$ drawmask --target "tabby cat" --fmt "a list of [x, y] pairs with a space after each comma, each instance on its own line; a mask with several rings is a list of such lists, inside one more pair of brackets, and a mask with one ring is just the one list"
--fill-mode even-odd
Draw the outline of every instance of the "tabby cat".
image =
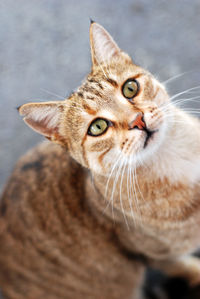
[[65, 298], [74, 299], [90, 298], [100, 299], [143, 298], [142, 289], [146, 264], [161, 270], [172, 276], [185, 277], [192, 286], [200, 282], [200, 261], [191, 255], [198, 247], [200, 243], [200, 121], [181, 110], [172, 102], [165, 89], [149, 72], [136, 65], [127, 54], [120, 49], [105, 29], [93, 21], [90, 28], [90, 36], [92, 63], [92, 70], [81, 86], [67, 100], [25, 104], [19, 107], [19, 112], [30, 127], [50, 140], [41, 144], [20, 159], [5, 189], [1, 200], [0, 213], [0, 286], [6, 299], [45, 299]]

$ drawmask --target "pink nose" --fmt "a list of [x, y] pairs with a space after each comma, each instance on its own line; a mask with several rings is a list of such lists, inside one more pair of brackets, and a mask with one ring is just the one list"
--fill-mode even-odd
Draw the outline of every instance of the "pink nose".
[[143, 113], [138, 113], [138, 114], [135, 119], [135, 120], [130, 123], [129, 126], [129, 130], [136, 128], [140, 129], [141, 130], [145, 129], [146, 127], [145, 121], [144, 121], [143, 117]]

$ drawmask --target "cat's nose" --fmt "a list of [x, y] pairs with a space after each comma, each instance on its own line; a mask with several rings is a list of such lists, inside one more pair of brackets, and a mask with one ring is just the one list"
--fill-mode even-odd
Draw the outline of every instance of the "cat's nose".
[[144, 120], [143, 113], [138, 113], [135, 119], [130, 123], [129, 124], [129, 130], [137, 128], [137, 129], [144, 130], [146, 129], [146, 124]]

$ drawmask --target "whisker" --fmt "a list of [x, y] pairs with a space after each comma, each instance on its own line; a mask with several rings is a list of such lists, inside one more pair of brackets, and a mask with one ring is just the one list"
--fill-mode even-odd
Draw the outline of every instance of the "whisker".
[[196, 114], [200, 113], [200, 109], [182, 109], [184, 112], [189, 113], [198, 113]]
[[66, 98], [55, 93], [43, 88], [41, 88], [39, 89], [51, 95], [56, 96], [56, 97], [62, 99], [63, 100], [67, 99]]
[[[104, 197], [106, 198], [108, 194], [108, 189], [110, 181], [111, 178], [117, 166], [118, 166], [118, 167], [119, 170], [119, 168], [118, 163], [119, 165], [119, 161], [122, 155], [122, 153], [120, 152], [117, 159], [112, 168], [107, 181], [105, 192]], [[110, 199], [109, 198], [108, 203], [105, 208], [103, 212], [104, 214], [106, 210], [110, 205], [111, 203], [112, 212], [112, 216], [114, 221], [114, 217], [113, 204], [111, 200], [111, 196]]]
[[126, 165], [126, 163], [124, 163], [124, 162], [125, 158], [123, 158], [122, 166], [124, 164], [123, 169], [121, 174], [120, 187], [120, 204], [124, 218], [126, 225], [129, 231], [129, 228], [130, 230], [126, 215], [124, 209], [122, 197], [122, 187], [124, 174]]
[[192, 72], [195, 72], [193, 71], [186, 71], [188, 72], [184, 72], [177, 75], [175, 75], [172, 77], [171, 77], [168, 79], [160, 83], [166, 85], [167, 84], [174, 80], [183, 76]]
[[122, 166], [123, 166], [122, 161], [121, 162], [118, 168], [114, 181], [111, 195], [110, 200], [112, 204], [112, 212], [113, 214], [114, 200], [114, 195], [116, 187], [119, 177]]
[[118, 157], [113, 166], [109, 175], [106, 185], [104, 197], [107, 197], [107, 193], [110, 180], [115, 169], [117, 165], [119, 160], [121, 157], [121, 151], [118, 155]]
[[131, 164], [130, 162], [130, 158], [129, 156], [128, 166], [127, 181], [127, 193], [129, 205], [131, 213], [132, 219], [134, 223], [135, 227], [136, 225], [135, 219], [134, 215], [131, 201], [131, 179], [130, 168]]
[[177, 105], [180, 104], [187, 102], [191, 102], [190, 101], [199, 103], [200, 102], [196, 100], [199, 99], [200, 99], [200, 96], [196, 96], [191, 98], [186, 98], [175, 100], [177, 101], [170, 102], [161, 106], [160, 109], [164, 112], [166, 111], [166, 107], [168, 109], [170, 107], [176, 106], [179, 107], [181, 107]]
[[133, 171], [132, 176], [132, 180], [134, 193], [135, 197], [134, 195], [135, 203], [136, 207], [139, 221], [139, 224], [143, 223], [142, 222], [140, 210], [139, 206], [139, 202], [137, 194], [136, 186], [135, 181], [135, 171], [136, 167], [135, 162], [136, 162], [134, 157]]
[[175, 105], [181, 103], [189, 102], [190, 101], [199, 103], [200, 102], [196, 100], [199, 99], [200, 99], [200, 96], [196, 96], [191, 98], [186, 98], [175, 100], [177, 101], [172, 101], [172, 104]]
[[200, 89], [200, 86], [195, 86], [197, 87], [193, 87], [186, 90], [178, 93], [179, 94], [176, 94], [169, 99], [172, 100], [178, 97], [183, 94], [186, 94], [187, 92], [195, 90]]
[[[129, 159], [130, 159], [129, 177], [130, 193], [131, 196], [135, 203], [135, 208], [136, 206], [137, 213], [140, 219], [140, 214], [138, 201], [136, 188], [135, 183], [135, 174], [134, 170], [136, 166], [136, 159], [131, 155]], [[137, 225], [137, 221], [136, 223], [135, 218], [133, 214], [133, 219], [135, 227]], [[133, 142], [130, 149], [130, 153], [132, 152], [134, 145], [134, 143]], [[131, 207], [131, 211], [132, 209], [132, 204], [130, 200], [129, 199], [129, 203]], [[132, 166], [133, 168], [133, 173], [132, 170]]]
[[[182, 109], [183, 112], [188, 113], [192, 113], [196, 114], [200, 113], [200, 109]], [[165, 113], [164, 117], [174, 116], [174, 114], [173, 113], [169, 114], [171, 113]]]
[[[200, 114], [200, 109], [196, 108], [189, 108], [185, 107], [187, 108], [181, 108], [182, 111], [189, 114], [193, 115], [197, 114], [196, 115]], [[170, 111], [169, 112], [163, 111], [165, 112], [163, 117], [165, 118], [163, 119], [168, 119], [168, 123], [169, 122], [169, 118], [171, 118], [171, 122], [174, 123], [172, 122], [177, 122], [177, 121], [176, 117], [175, 119], [175, 114]], [[178, 120], [179, 122], [183, 122], [180, 120]], [[185, 124], [185, 121], [183, 121], [184, 122]]]

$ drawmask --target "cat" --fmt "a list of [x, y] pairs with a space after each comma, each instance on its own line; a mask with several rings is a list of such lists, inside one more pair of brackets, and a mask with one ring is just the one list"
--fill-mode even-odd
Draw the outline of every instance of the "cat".
[[143, 298], [142, 288], [147, 265], [163, 271], [169, 275], [186, 278], [191, 285], [197, 285], [200, 281], [200, 261], [191, 255], [200, 245], [200, 123], [198, 119], [179, 109], [176, 102], [172, 102], [164, 86], [147, 71], [135, 64], [129, 56], [121, 50], [107, 31], [96, 22], [92, 22], [90, 28], [90, 39], [92, 62], [92, 70], [80, 87], [64, 101], [23, 104], [18, 111], [28, 126], [51, 141], [46, 141], [29, 152], [19, 160], [3, 193], [0, 208], [0, 286], [5, 297], [14, 299], [59, 298], [89, 298], [105, 299], [132, 298], [136, 299]]

